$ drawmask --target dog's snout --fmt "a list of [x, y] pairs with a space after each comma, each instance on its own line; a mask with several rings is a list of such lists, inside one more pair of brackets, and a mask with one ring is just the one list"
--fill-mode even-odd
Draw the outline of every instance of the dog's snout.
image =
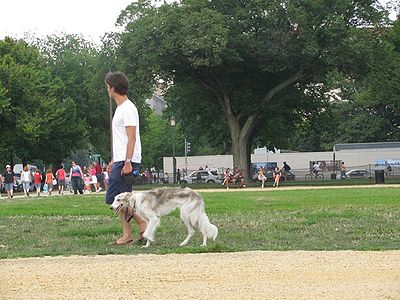
[[113, 210], [112, 204], [110, 207], [111, 210]]

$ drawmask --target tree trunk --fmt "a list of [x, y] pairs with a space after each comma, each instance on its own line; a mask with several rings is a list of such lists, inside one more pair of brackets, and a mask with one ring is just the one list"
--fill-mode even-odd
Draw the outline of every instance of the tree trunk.
[[232, 143], [233, 167], [237, 167], [240, 169], [247, 181], [251, 178], [250, 169], [251, 159], [251, 144], [253, 135], [252, 133], [257, 123], [258, 119], [258, 115], [252, 115], [245, 120], [242, 126], [240, 124], [240, 116], [237, 116], [232, 113], [227, 115], [227, 119], [229, 126]]

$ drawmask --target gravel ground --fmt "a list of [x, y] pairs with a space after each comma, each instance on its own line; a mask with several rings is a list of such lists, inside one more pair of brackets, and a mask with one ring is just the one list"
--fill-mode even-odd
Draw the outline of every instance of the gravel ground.
[[[335, 251], [294, 251], [284, 252], [258, 251], [234, 253], [182, 254], [158, 255], [133, 255], [84, 256], [8, 259], [0, 260], [0, 299], [192, 299], [400, 299], [400, 250], [379, 252]], [[277, 190], [311, 189], [309, 187], [284, 187]], [[224, 191], [221, 189], [203, 190], [201, 192]], [[397, 188], [400, 185], [382, 186]], [[244, 190], [260, 190], [258, 187]], [[263, 190], [270, 191], [277, 189], [269, 188]], [[333, 187], [316, 187], [320, 188], [335, 188]], [[235, 190], [225, 190], [230, 193]]]
[[318, 251], [296, 251], [282, 252], [256, 251], [254, 252], [193, 254], [148, 255], [114, 256], [90, 256], [54, 257], [0, 260], [0, 299], [189, 299], [400, 299], [400, 251], [373, 252], [339, 251], [322, 252]]

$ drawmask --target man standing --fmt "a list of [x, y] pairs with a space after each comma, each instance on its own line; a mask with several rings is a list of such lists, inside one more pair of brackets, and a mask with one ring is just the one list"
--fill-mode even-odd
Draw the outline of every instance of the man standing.
[[346, 171], [346, 167], [344, 162], [342, 160], [340, 168], [341, 175], [341, 179], [345, 179], [347, 178]]
[[13, 189], [14, 185], [16, 182], [16, 178], [14, 173], [10, 165], [6, 165], [6, 167], [5, 171], [3, 175], [3, 182], [5, 186], [5, 190], [7, 191], [7, 197], [9, 198], [13, 198]]
[[[133, 169], [138, 170], [141, 162], [141, 145], [139, 127], [139, 116], [136, 106], [128, 99], [128, 79], [122, 72], [115, 72], [113, 73], [108, 73], [105, 79], [106, 87], [110, 98], [114, 99], [117, 105], [112, 122], [112, 159], [110, 163], [111, 171], [109, 178], [109, 186], [106, 193], [106, 204], [112, 204], [115, 196], [123, 192], [132, 192], [133, 179]], [[119, 211], [119, 216], [123, 232], [121, 237], [112, 244], [117, 245], [125, 245], [133, 243], [131, 228], [129, 221], [133, 218], [139, 226], [140, 233], [138, 243], [143, 245], [145, 241], [143, 234], [147, 226], [146, 222], [130, 208], [128, 209]]]

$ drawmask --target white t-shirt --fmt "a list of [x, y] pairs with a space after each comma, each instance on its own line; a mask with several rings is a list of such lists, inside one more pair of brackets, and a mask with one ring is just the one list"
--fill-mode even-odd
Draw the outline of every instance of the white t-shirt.
[[117, 106], [112, 122], [113, 146], [113, 156], [114, 162], [125, 161], [126, 157], [126, 153], [128, 138], [125, 127], [130, 126], [136, 126], [136, 141], [134, 147], [134, 153], [132, 158], [131, 158], [133, 162], [137, 163], [141, 163], [141, 143], [139, 129], [139, 117], [137, 109], [135, 105], [128, 99], [124, 101], [121, 105]]
[[29, 171], [22, 171], [21, 174], [21, 182], [31, 182], [31, 175]]

